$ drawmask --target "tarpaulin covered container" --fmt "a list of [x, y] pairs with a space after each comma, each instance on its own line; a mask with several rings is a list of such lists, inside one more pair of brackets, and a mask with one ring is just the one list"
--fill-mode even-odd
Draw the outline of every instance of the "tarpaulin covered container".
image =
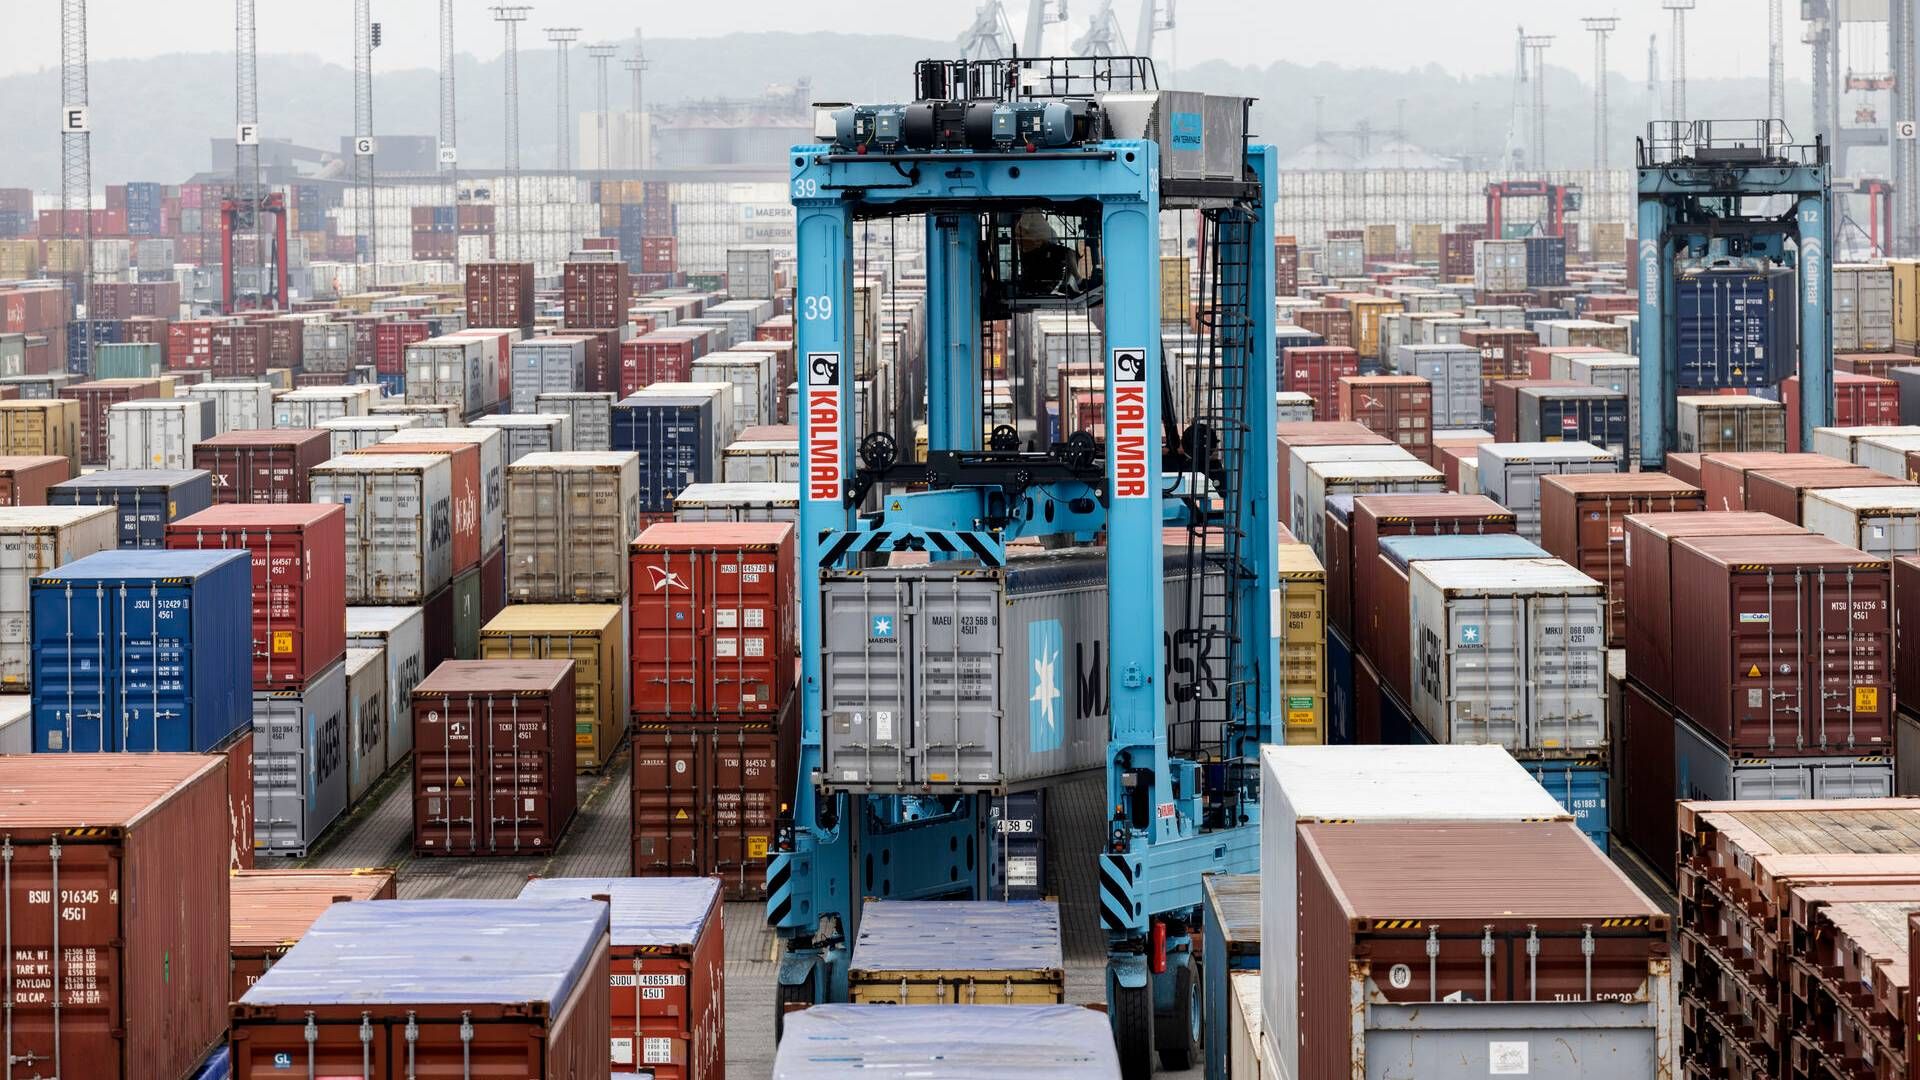
[[406, 761], [412, 750], [412, 690], [428, 674], [425, 646], [425, 613], [421, 607], [395, 606], [350, 606], [346, 610], [348, 648], [382, 648], [387, 671], [386, 692], [389, 708], [389, 724], [383, 741], [387, 761], [390, 766]]
[[349, 604], [385, 604], [420, 605], [451, 582], [453, 525], [451, 466], [445, 455], [379, 455], [357, 454], [316, 465], [310, 476], [314, 502], [342, 504], [346, 509], [347, 556], [346, 597]]
[[250, 552], [252, 579], [252, 658], [254, 685], [261, 690], [300, 686], [340, 659], [346, 647], [344, 595], [332, 585], [345, 577], [345, 515], [340, 507], [314, 504], [236, 505], [207, 509], [167, 526], [166, 547], [177, 550], [240, 549]]
[[1542, 477], [1541, 482], [1541, 545], [1550, 553], [1606, 586], [1608, 616], [1606, 626], [1607, 645], [1614, 648], [1623, 647], [1626, 630], [1626, 518], [1629, 514], [1704, 510], [1704, 496], [1699, 488], [1659, 473], [1592, 474]]
[[346, 807], [348, 790], [347, 739], [349, 739], [344, 654], [300, 685], [253, 692], [255, 855], [302, 858]]
[[577, 769], [594, 772], [606, 763], [628, 729], [626, 612], [619, 604], [515, 604], [506, 608], [479, 629], [479, 659], [571, 660], [576, 698], [573, 729]]
[[305, 428], [277, 428], [257, 430], [234, 430], [203, 441], [194, 448], [194, 466], [211, 473], [215, 503], [297, 503], [309, 501], [311, 470], [331, 457], [329, 437], [325, 431]]
[[531, 900], [607, 898], [611, 905], [610, 957], [611, 1059], [613, 1069], [650, 1071], [657, 1080], [717, 1080], [725, 1071], [724, 923], [720, 882], [705, 877], [676, 879], [597, 878], [534, 878], [521, 889], [520, 898]]
[[624, 602], [628, 592], [628, 546], [640, 531], [639, 463], [633, 452], [529, 454], [507, 469], [507, 589], [512, 602]]
[[918, 1075], [952, 1077], [1045, 1077], [1049, 1080], [1118, 1080], [1121, 1074], [1110, 1021], [1104, 1014], [1079, 1006], [892, 1006], [851, 1004], [814, 1006], [786, 1017], [773, 1068], [773, 1080], [841, 1080], [850, 1075]]
[[572, 662], [556, 660], [456, 660], [443, 663], [414, 688], [413, 850], [419, 855], [523, 855], [552, 850], [573, 819], [577, 805], [573, 734], [576, 703]]
[[34, 645], [31, 606], [31, 581], [37, 576], [88, 555], [116, 548], [117, 514], [108, 507], [23, 507], [0, 509], [0, 690], [11, 694], [31, 689]]
[[236, 1001], [298, 941], [319, 915], [335, 903], [362, 900], [391, 900], [396, 898], [394, 871], [380, 868], [329, 869], [289, 868], [239, 870], [230, 877], [232, 978], [229, 1001]]
[[227, 775], [223, 760], [192, 754], [24, 756], [0, 758], [0, 782], [6, 789], [0, 820], [9, 850], [4, 914], [11, 984], [9, 1049], [16, 1075], [30, 1075], [32, 1061], [48, 1076], [60, 1060], [62, 1075], [117, 1080], [187, 1077], [223, 1036], [229, 985]]
[[235, 633], [250, 623], [251, 578], [245, 553], [117, 550], [88, 555], [33, 580], [35, 752], [143, 751], [208, 752], [253, 723], [249, 650], [236, 646]]
[[411, 1066], [418, 1075], [462, 1076], [493, 1064], [505, 1075], [546, 1080], [607, 1080], [609, 998], [608, 905], [593, 900], [399, 900], [332, 905], [232, 1009], [234, 1080], [282, 1080], [291, 1062], [313, 1059], [322, 1076], [404, 1077]]
[[1065, 971], [1058, 901], [890, 901], [869, 899], [864, 902], [848, 968], [850, 1001], [862, 1004], [927, 1005], [1030, 1005], [1063, 1003], [1065, 998]]

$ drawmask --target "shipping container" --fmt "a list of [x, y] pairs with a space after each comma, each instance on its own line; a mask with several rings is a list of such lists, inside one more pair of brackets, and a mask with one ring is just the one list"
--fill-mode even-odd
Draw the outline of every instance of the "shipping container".
[[213, 435], [217, 436], [228, 432], [272, 427], [272, 388], [265, 382], [205, 382], [184, 387], [182, 391], [185, 397], [201, 399], [210, 402], [213, 415]]
[[1892, 477], [1907, 478], [1906, 460], [1909, 452], [1920, 448], [1920, 435], [1874, 435], [1859, 439], [1854, 448], [1857, 463]]
[[363, 416], [379, 396], [377, 386], [338, 386], [334, 387], [312, 387], [292, 390], [276, 397], [273, 410], [273, 426], [277, 428], [314, 429], [320, 421], [345, 416]]
[[1348, 422], [1330, 421], [1300, 426], [1314, 430], [1291, 432], [1283, 429], [1278, 442], [1276, 464], [1284, 463], [1284, 469], [1279, 471], [1280, 497], [1287, 527], [1297, 538], [1308, 539], [1314, 529], [1309, 518], [1321, 515], [1323, 505], [1309, 505], [1307, 497], [1307, 470], [1311, 464], [1322, 461], [1348, 461], [1417, 460], [1404, 450], [1358, 424]]
[[236, 430], [213, 436], [195, 446], [193, 465], [210, 473], [214, 503], [298, 503], [310, 501], [312, 469], [328, 460], [330, 453], [330, 438], [324, 430], [299, 428], [274, 428], [258, 430]]
[[[1244, 1076], [1259, 1080], [1258, 1063], [1251, 1060], [1258, 1054], [1259, 972], [1261, 957], [1259, 882], [1258, 874], [1234, 875], [1211, 873], [1203, 874], [1203, 1005], [1205, 1076], [1228, 1078]], [[1251, 1038], [1234, 1038], [1229, 1034], [1242, 1003], [1235, 991], [1237, 975], [1245, 978], [1237, 984], [1244, 989], [1252, 1021]]]
[[331, 456], [337, 457], [380, 443], [397, 431], [418, 426], [418, 417], [408, 416], [387, 415], [383, 416], [352, 416], [320, 420], [315, 427], [328, 433]]
[[[1331, 620], [1360, 650], [1374, 653], [1372, 629], [1380, 623], [1376, 599], [1371, 593], [1373, 566], [1381, 539], [1392, 536], [1419, 535], [1513, 533], [1513, 515], [1481, 496], [1435, 495], [1369, 495], [1351, 498], [1346, 544], [1339, 543], [1329, 525], [1326, 563], [1328, 572]], [[1338, 497], [1328, 499], [1330, 514]]]
[[[1292, 449], [1288, 452], [1291, 505], [1290, 532], [1316, 549], [1316, 555], [1324, 560], [1324, 501], [1329, 495], [1368, 493], [1343, 481], [1376, 466], [1397, 468], [1416, 485], [1430, 485], [1440, 474], [1404, 450], [1383, 441], [1373, 445], [1313, 445]], [[1314, 483], [1313, 471], [1323, 465], [1334, 471], [1321, 474], [1318, 485]], [[1327, 481], [1335, 480], [1330, 489]]]
[[508, 594], [514, 602], [623, 602], [627, 595], [627, 546], [639, 532], [639, 461], [632, 452], [584, 453], [528, 455], [507, 469], [507, 536]]
[[1340, 379], [1337, 390], [1338, 414], [1341, 420], [1359, 423], [1420, 458], [1427, 457], [1433, 424], [1433, 392], [1431, 384], [1424, 378], [1410, 375], [1383, 375], [1379, 376], [1348, 376]]
[[[1728, 750], [1724, 741], [1648, 698], [1642, 707], [1655, 707], [1657, 719], [1671, 725], [1674, 745], [1676, 788], [1666, 796], [1670, 800], [1753, 801], [1798, 799], [1885, 798], [1894, 794], [1894, 765], [1891, 753], [1874, 753], [1857, 756], [1775, 754]], [[1668, 806], [1663, 820], [1672, 828], [1672, 810]]]
[[636, 451], [639, 462], [639, 511], [648, 513], [671, 512], [673, 499], [689, 484], [715, 481], [723, 449], [730, 440], [726, 434], [731, 388], [724, 384], [663, 383], [643, 389], [613, 406], [611, 446], [616, 451]]
[[510, 405], [512, 413], [530, 413], [536, 411], [537, 398], [542, 394], [580, 392], [585, 390], [586, 339], [578, 337], [536, 337], [514, 343], [511, 350]]
[[484, 659], [572, 660], [576, 708], [573, 732], [577, 767], [582, 772], [596, 771], [606, 763], [626, 733], [628, 720], [626, 615], [618, 604], [514, 604], [495, 616], [479, 630], [479, 658]]
[[1627, 395], [1598, 386], [1536, 386], [1521, 387], [1516, 396], [1517, 429], [1516, 437], [1519, 442], [1583, 443], [1607, 449], [1624, 462], [1629, 444]]
[[413, 849], [416, 855], [512, 855], [551, 851], [572, 821], [577, 806], [572, 717], [577, 706], [571, 661], [453, 660], [443, 663], [413, 689]]
[[450, 404], [400, 401], [389, 401], [371, 406], [368, 410], [368, 416], [412, 416], [417, 418], [417, 428], [450, 428], [460, 426], [462, 418], [457, 406]]
[[448, 441], [418, 442], [385, 441], [354, 452], [351, 456], [441, 457], [448, 461], [450, 467], [451, 499], [451, 548], [452, 572], [455, 577], [479, 566], [483, 555], [481, 527], [483, 496], [482, 460], [479, 447], [470, 443]]
[[1808, 494], [1803, 503], [1803, 525], [1809, 530], [1845, 545], [1885, 558], [1920, 550], [1920, 484], [1894, 487], [1838, 488], [1818, 490]]
[[108, 467], [112, 469], [184, 469], [192, 467], [192, 450], [197, 443], [216, 434], [211, 402], [194, 398], [175, 398], [151, 401], [133, 401], [114, 404], [107, 409]]
[[[837, 1004], [814, 1006], [786, 1015], [773, 1066], [772, 1080], [840, 1080], [850, 1075], [934, 1075], [958, 1077], [1044, 1077], [1048, 1080], [1118, 1080], [1121, 1074], [1109, 1019], [1100, 1012], [1074, 1005], [1020, 1006], [894, 1006]], [[937, 1073], [928, 1073], [930, 1063], [937, 1063]]]
[[608, 393], [581, 392], [577, 393], [548, 393], [536, 396], [534, 411], [541, 414], [559, 414], [567, 416], [571, 443], [569, 450], [603, 452], [611, 448], [615, 395]]
[[347, 791], [347, 807], [356, 806], [386, 771], [390, 763], [386, 735], [392, 716], [387, 682], [388, 666], [384, 648], [349, 648], [345, 652]]
[[478, 262], [466, 266], [466, 322], [469, 327], [514, 329], [530, 327], [535, 320], [534, 281], [534, 264], [530, 262]]
[[493, 428], [501, 431], [503, 464], [510, 465], [529, 453], [564, 453], [573, 451], [569, 417], [562, 413], [513, 413], [482, 416], [473, 422], [473, 427], [482, 429]]
[[1546, 476], [1617, 472], [1620, 464], [1619, 456], [1608, 450], [1582, 442], [1483, 443], [1478, 449], [1478, 485], [1485, 496], [1514, 512], [1517, 534], [1538, 543], [1541, 539], [1541, 481]]
[[1482, 363], [1480, 349], [1467, 345], [1415, 344], [1402, 347], [1395, 359], [1396, 369], [1404, 374], [1427, 379], [1431, 389], [1431, 424], [1434, 429], [1476, 427], [1482, 420]]
[[349, 604], [421, 605], [453, 580], [453, 524], [451, 466], [446, 455], [386, 455], [358, 454], [323, 462], [311, 470], [312, 501], [346, 506], [346, 599]]
[[235, 1002], [302, 937], [318, 916], [336, 902], [396, 899], [394, 871], [380, 868], [320, 869], [275, 868], [237, 871], [230, 876], [231, 978], [229, 1001]]
[[1065, 969], [1059, 902], [1051, 900], [1017, 902], [865, 899], [847, 967], [849, 1001], [857, 1004], [926, 1005], [1033, 1005], [1065, 1002]]
[[69, 477], [79, 476], [81, 461], [80, 438], [81, 406], [79, 402], [63, 399], [36, 399], [32, 400], [0, 401], [0, 450], [15, 456], [59, 456], [69, 460]]
[[1746, 483], [1749, 472], [1761, 468], [1822, 468], [1843, 464], [1824, 455], [1788, 452], [1760, 451], [1741, 453], [1714, 453], [1701, 455], [1699, 462], [1700, 479], [1698, 485], [1705, 493], [1707, 508], [1717, 510], [1746, 510]]
[[[104, 465], [109, 459], [109, 442], [106, 415], [111, 404], [137, 399], [162, 397], [160, 380], [115, 379], [71, 384], [62, 390], [62, 394], [78, 403], [78, 461], [85, 465]], [[34, 452], [56, 453], [60, 451], [48, 449]]]
[[[226, 929], [229, 919], [227, 803], [229, 796], [225, 762], [194, 754], [13, 756], [0, 761], [9, 794], [0, 821], [8, 842], [5, 918], [13, 985], [9, 1049], [17, 1075], [56, 1072], [55, 1061], [72, 1062], [63, 1075], [116, 1080], [188, 1077], [225, 1034], [229, 983]], [[60, 893], [60, 919], [50, 918], [53, 892]]]
[[[1901, 385], [1893, 379], [1837, 371], [1831, 373], [1833, 396], [1830, 420], [1833, 426], [1860, 426], [1895, 425], [1903, 423]], [[1779, 386], [1780, 398], [1785, 414], [1787, 450], [1802, 450], [1800, 419], [1801, 408], [1800, 377], [1796, 375], [1782, 381]]]
[[1378, 555], [1370, 566], [1356, 567], [1356, 571], [1369, 573], [1370, 620], [1365, 648], [1355, 647], [1366, 658], [1380, 679], [1384, 692], [1398, 698], [1401, 704], [1410, 699], [1415, 675], [1413, 636], [1410, 626], [1409, 564], [1426, 560], [1545, 559], [1548, 554], [1533, 543], [1510, 533], [1430, 536], [1390, 536], [1378, 540]]
[[32, 579], [80, 558], [117, 547], [118, 516], [112, 509], [99, 507], [26, 507], [0, 509], [0, 693], [24, 693], [32, 688], [34, 642], [30, 593]]
[[1833, 457], [1844, 462], [1858, 464], [1858, 446], [1863, 439], [1880, 436], [1920, 435], [1920, 425], [1882, 425], [1884, 426], [1823, 427], [1814, 429], [1811, 451]]
[[345, 576], [345, 514], [339, 507], [308, 504], [238, 505], [215, 507], [182, 518], [164, 527], [164, 545], [175, 550], [237, 549], [250, 551], [252, 580], [252, 661], [256, 689], [281, 689], [303, 685], [340, 659], [346, 649], [344, 596], [330, 586]]
[[1746, 492], [1744, 509], [1770, 514], [1797, 524], [1803, 524], [1805, 497], [1809, 492], [1829, 488], [1904, 487], [1911, 482], [1886, 476], [1864, 467], [1836, 462], [1827, 468], [1761, 468], [1746, 472]]
[[206, 753], [252, 724], [251, 663], [246, 653], [233, 647], [233, 629], [249, 622], [250, 574], [242, 552], [113, 551], [88, 555], [31, 580], [35, 752], [150, 751]]
[[412, 751], [412, 691], [429, 670], [425, 646], [425, 613], [421, 607], [387, 606], [350, 606], [346, 608], [347, 638], [350, 654], [356, 649], [377, 649], [382, 651], [386, 670], [385, 681], [389, 720], [381, 742], [388, 767], [406, 762]]
[[610, 982], [611, 1066], [624, 1074], [636, 1068], [650, 1073], [655, 1080], [718, 1080], [726, 1072], [724, 919], [719, 882], [713, 879], [534, 878], [521, 889], [522, 900], [605, 899], [610, 903]]
[[213, 506], [212, 474], [203, 469], [134, 468], [96, 471], [55, 485], [49, 489], [49, 503], [58, 506], [114, 506], [118, 516], [117, 544], [121, 548], [165, 548], [167, 525]]
[[69, 458], [41, 455], [24, 456], [0, 456], [0, 507], [25, 507], [49, 505], [49, 490], [51, 486], [70, 478], [71, 468]]
[[597, 901], [465, 900], [447, 899], [335, 904], [320, 913], [297, 944], [258, 980], [231, 1012], [234, 1080], [280, 1080], [292, 1061], [313, 1062], [320, 1076], [478, 1075], [482, 1068], [529, 1080], [602, 1080], [609, 1076], [609, 905]]
[[1677, 398], [1679, 451], [1705, 453], [1772, 451], [1781, 452], [1788, 450], [1786, 413], [1779, 402], [1753, 396], [1735, 395], [1684, 395]]
[[778, 819], [793, 790], [798, 731], [797, 705], [790, 705], [784, 714], [768, 722], [650, 723], [635, 721], [633, 732], [634, 745], [630, 816], [632, 824], [631, 871], [635, 877], [719, 876], [729, 900], [765, 899], [768, 860]]
[[1541, 544], [1549, 553], [1605, 585], [1607, 600], [1606, 640], [1609, 648], [1623, 648], [1626, 631], [1626, 517], [1632, 514], [1705, 510], [1705, 497], [1699, 488], [1659, 473], [1596, 474], [1542, 477], [1540, 486]]
[[505, 497], [505, 432], [485, 427], [461, 427], [434, 428], [423, 424], [396, 432], [385, 441], [386, 446], [420, 446], [424, 452], [441, 444], [473, 444], [478, 448], [480, 475], [480, 538], [482, 555], [499, 549], [504, 539], [506, 506]]
[[713, 382], [730, 384], [732, 389], [723, 441], [731, 442], [746, 428], [775, 423], [777, 385], [773, 354], [761, 352], [728, 351], [709, 354], [691, 364], [687, 381], [697, 383]]
[[728, 717], [765, 720], [779, 716], [793, 689], [794, 616], [793, 526], [783, 524], [666, 523], [650, 526], [632, 542], [630, 604], [633, 711], [643, 720]]
[[732, 483], [698, 483], [689, 485], [672, 501], [675, 520], [686, 522], [715, 521], [797, 521], [800, 494], [796, 483], [760, 482], [736, 482]]
[[1305, 393], [1313, 400], [1316, 415], [1332, 417], [1337, 414], [1338, 387], [1342, 378], [1359, 375], [1358, 355], [1351, 347], [1331, 346], [1286, 348], [1282, 350], [1282, 389]]
[[1798, 365], [1798, 336], [1795, 270], [1786, 267], [1765, 270], [1708, 270], [1679, 275], [1675, 280], [1678, 386], [1683, 389], [1715, 390], [1771, 386], [1794, 373]]
[[348, 806], [348, 713], [344, 650], [339, 658], [299, 685], [253, 691], [255, 855], [301, 859]]

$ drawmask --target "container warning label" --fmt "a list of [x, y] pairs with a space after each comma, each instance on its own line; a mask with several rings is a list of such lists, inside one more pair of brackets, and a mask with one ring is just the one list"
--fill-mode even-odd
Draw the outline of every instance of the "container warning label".
[[765, 836], [749, 836], [747, 844], [748, 855], [749, 859], [761, 859], [766, 857], [769, 849], [769, 838]]
[[1856, 712], [1870, 712], [1877, 711], [1878, 705], [1878, 687], [1855, 687], [1854, 692], [1854, 708]]
[[1152, 433], [1148, 407], [1148, 388], [1146, 380], [1146, 354], [1144, 349], [1115, 348], [1112, 353], [1109, 375], [1109, 394], [1113, 410], [1113, 494], [1115, 498], [1137, 499], [1146, 498], [1149, 492], [1148, 462], [1149, 454], [1148, 439]]
[[291, 631], [274, 631], [272, 635], [272, 652], [277, 655], [289, 654], [294, 651], [293, 640], [293, 635]]
[[1525, 1042], [1513, 1042], [1498, 1041], [1489, 1043], [1489, 1075], [1530, 1075], [1529, 1044]]
[[616, 1037], [611, 1040], [612, 1064], [633, 1065], [633, 1040], [629, 1038], [620, 1038]]
[[838, 352], [808, 353], [806, 418], [807, 424], [807, 496], [810, 500], [837, 502], [841, 500], [841, 472], [844, 447], [842, 433], [843, 406], [840, 374], [841, 358]]

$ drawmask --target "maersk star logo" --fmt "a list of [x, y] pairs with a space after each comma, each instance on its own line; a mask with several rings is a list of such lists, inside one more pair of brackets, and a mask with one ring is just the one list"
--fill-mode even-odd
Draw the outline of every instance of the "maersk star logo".
[[890, 615], [876, 615], [872, 617], [870, 636], [877, 639], [892, 639], [894, 635], [894, 621]]
[[1030, 718], [1030, 752], [1041, 753], [1059, 749], [1063, 741], [1061, 706], [1064, 697], [1061, 685], [1062, 636], [1061, 625], [1057, 620], [1041, 620], [1029, 625], [1028, 655], [1031, 667]]
[[1477, 645], [1481, 644], [1481, 630], [1478, 625], [1466, 624], [1461, 627], [1460, 636], [1462, 645]]

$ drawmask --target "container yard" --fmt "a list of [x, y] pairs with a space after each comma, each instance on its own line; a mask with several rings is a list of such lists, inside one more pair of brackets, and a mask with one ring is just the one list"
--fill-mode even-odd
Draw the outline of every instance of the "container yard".
[[[515, 5], [259, 5], [205, 0], [150, 14], [62, 0], [12, 20], [5, 99], [60, 105], [60, 132], [15, 133], [0, 175], [0, 853], [7, 1077], [202, 1080], [458, 1078], [1185, 1080], [1810, 1080], [1920, 1077], [1920, 257], [1920, 1], [1570, 9], [1516, 0], [1229, 14], [1163, 1], [855, 6], [857, 30], [747, 0], [633, 21], [601, 0]], [[164, 104], [125, 97], [164, 69], [182, 82]], [[301, 65], [324, 121], [281, 85]]]

